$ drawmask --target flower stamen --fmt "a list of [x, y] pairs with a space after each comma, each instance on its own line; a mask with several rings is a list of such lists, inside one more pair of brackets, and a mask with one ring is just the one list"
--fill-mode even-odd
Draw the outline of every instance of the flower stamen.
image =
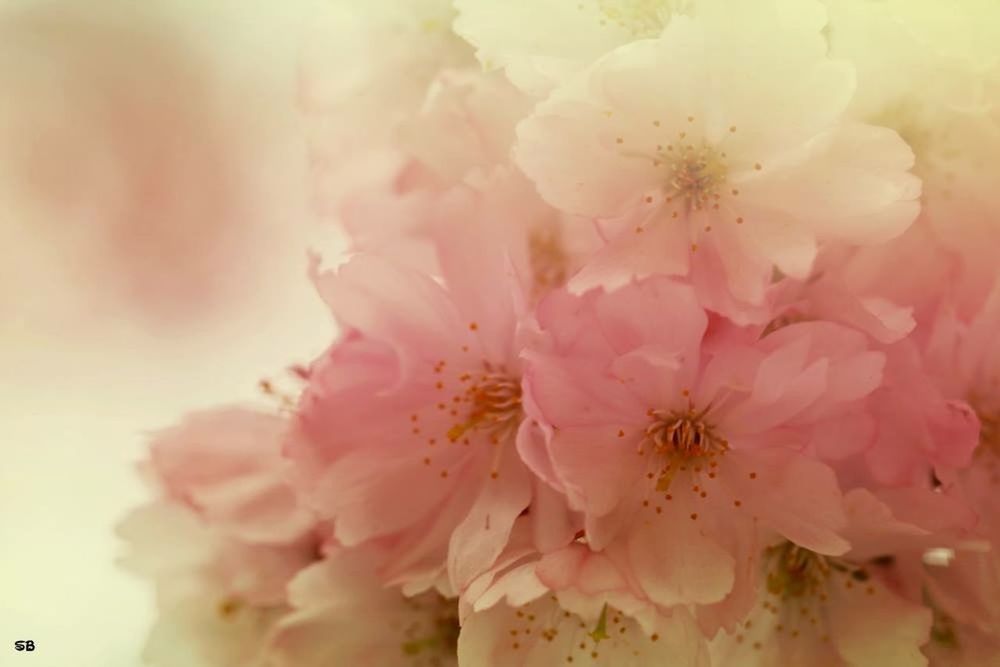
[[990, 412], [983, 410], [976, 410], [980, 422], [979, 443], [978, 447], [982, 451], [989, 451], [996, 455], [1000, 455], [1000, 411]]
[[704, 144], [699, 146], [679, 142], [667, 147], [667, 152], [659, 151], [658, 158], [670, 169], [666, 185], [672, 199], [678, 199], [684, 203], [686, 213], [712, 207], [714, 202], [720, 198], [720, 188], [726, 181], [728, 170], [725, 159], [712, 148]]
[[461, 401], [472, 404], [465, 420], [452, 426], [447, 432], [447, 436], [451, 442], [456, 442], [469, 431], [480, 430], [490, 435], [492, 440], [498, 441], [516, 429], [521, 420], [522, 413], [521, 385], [520, 380], [503, 373], [488, 371], [465, 389], [461, 396]]
[[531, 232], [528, 239], [529, 260], [533, 279], [533, 293], [536, 298], [541, 296], [548, 292], [565, 284], [568, 277], [568, 259], [563, 247], [558, 228], [552, 229], [536, 229]]
[[676, 10], [672, 5], [677, 4], [675, 0], [597, 0], [602, 25], [613, 24], [628, 32], [636, 39], [655, 37], [662, 31], [670, 16]]
[[646, 429], [642, 446], [649, 445], [653, 453], [665, 464], [656, 477], [656, 490], [663, 492], [668, 490], [673, 479], [679, 471], [684, 471], [689, 468], [712, 467], [717, 457], [725, 453], [728, 448], [728, 442], [715, 433], [713, 426], [705, 420], [707, 409], [699, 412], [691, 408], [685, 411], [675, 411], [651, 410], [650, 415], [654, 420]]
[[447, 599], [436, 592], [431, 591], [407, 600], [407, 605], [414, 614], [413, 620], [406, 626], [400, 647], [403, 654], [416, 660], [416, 664], [443, 664], [444, 659], [456, 653], [459, 632], [458, 611], [456, 601]]

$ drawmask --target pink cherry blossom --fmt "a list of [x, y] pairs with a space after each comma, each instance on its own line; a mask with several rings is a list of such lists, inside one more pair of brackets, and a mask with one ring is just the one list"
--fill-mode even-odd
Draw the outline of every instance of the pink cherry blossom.
[[614, 550], [627, 560], [644, 592], [658, 604], [720, 602], [733, 588], [736, 565], [751, 540], [740, 535], [764, 526], [805, 547], [826, 554], [842, 554], [849, 546], [839, 534], [846, 522], [834, 471], [809, 454], [811, 449], [832, 446], [840, 424], [867, 424], [862, 401], [879, 385], [885, 356], [870, 349], [864, 336], [830, 323], [806, 323], [788, 327], [766, 337], [706, 335], [707, 319], [689, 287], [663, 279], [651, 279], [608, 294], [591, 293], [579, 298], [557, 293], [541, 305], [538, 319], [551, 338], [546, 348], [530, 351], [527, 390], [539, 420], [553, 428], [548, 448], [553, 473], [566, 492], [571, 507], [585, 512], [587, 537], [593, 548]]
[[394, 266], [373, 256], [358, 256], [335, 273], [317, 276], [318, 287], [347, 333], [315, 364], [300, 409], [301, 442], [292, 451], [313, 479], [312, 504], [333, 522], [336, 540], [348, 547], [377, 538], [396, 539], [396, 550], [383, 569], [389, 579], [435, 578], [447, 562], [456, 586], [490, 564], [504, 545], [515, 518], [528, 506], [533, 480], [517, 455], [515, 439], [531, 425], [523, 421], [518, 333], [518, 288], [505, 272], [501, 257], [469, 257], [457, 253], [441, 255], [447, 275], [462, 278], [443, 286], [425, 275]]
[[305, 535], [314, 527], [315, 519], [300, 503], [297, 492], [288, 476], [291, 464], [281, 455], [290, 423], [285, 418], [259, 411], [233, 407], [194, 413], [179, 424], [155, 434], [150, 446], [152, 472], [163, 484], [169, 496], [188, 505], [219, 529], [243, 541], [265, 543], [289, 543]]

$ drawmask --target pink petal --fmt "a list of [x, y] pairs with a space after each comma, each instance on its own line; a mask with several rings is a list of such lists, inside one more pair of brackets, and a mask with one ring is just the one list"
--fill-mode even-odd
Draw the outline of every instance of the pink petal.
[[550, 444], [554, 464], [560, 479], [565, 486], [570, 505], [591, 515], [600, 516], [610, 513], [629, 493], [644, 472], [644, 460], [635, 453], [635, 445], [623, 444], [624, 440], [608, 427], [570, 427], [559, 430]]
[[845, 590], [842, 586], [833, 586], [827, 610], [831, 639], [838, 652], [850, 665], [891, 665], [895, 667], [923, 667], [928, 661], [919, 648], [929, 640], [933, 614], [930, 609], [896, 595], [877, 582], [869, 588], [875, 592], [869, 593], [860, 586]]
[[783, 163], [775, 164], [759, 178], [741, 184], [741, 200], [759, 211], [761, 216], [773, 215], [778, 220], [787, 218], [807, 223], [817, 238], [867, 244], [883, 242], [899, 235], [912, 223], [919, 211], [920, 180], [908, 172], [913, 164], [913, 154], [905, 142], [890, 129], [859, 124], [845, 124], [827, 132], [800, 148], [796, 159], [784, 155]]
[[539, 552], [546, 553], [564, 547], [572, 541], [583, 526], [580, 517], [569, 509], [565, 495], [557, 492], [542, 480], [534, 480], [534, 494], [530, 510], [534, 546]]
[[530, 364], [526, 371], [525, 381], [544, 421], [557, 428], [584, 426], [605, 426], [612, 433], [616, 433], [618, 428], [644, 422], [646, 408], [623, 386], [609, 375], [599, 362], [586, 359], [562, 359], [533, 353], [526, 355]]
[[655, 275], [687, 275], [690, 264], [690, 238], [685, 224], [675, 220], [659, 219], [663, 211], [655, 210], [645, 214], [646, 218], [636, 225], [629, 225], [589, 258], [585, 265], [570, 280], [569, 289], [575, 293], [581, 294], [599, 286], [610, 291], [624, 286], [633, 280]]
[[468, 332], [469, 322], [464, 322], [444, 290], [426, 275], [399, 267], [370, 255], [359, 255], [340, 268], [336, 274], [324, 273], [315, 278], [318, 290], [342, 326], [363, 331], [367, 336], [393, 345], [407, 365], [421, 359], [436, 361], [442, 357], [442, 350], [446, 351], [445, 358], [458, 353], [462, 343], [474, 343]]
[[735, 560], [731, 554], [702, 532], [699, 522], [690, 518], [692, 507], [684, 503], [679, 495], [674, 500], [665, 504], [663, 514], [653, 523], [640, 522], [630, 531], [626, 548], [629, 562], [638, 583], [653, 602], [663, 606], [679, 604], [708, 604], [721, 601], [733, 588]]
[[530, 474], [521, 462], [516, 451], [508, 447], [508, 451], [502, 453], [496, 476], [485, 481], [483, 490], [462, 522], [456, 526], [449, 543], [448, 569], [454, 590], [461, 591], [475, 577], [491, 567], [505, 547], [515, 520], [528, 505], [532, 495], [532, 482]]
[[729, 451], [720, 466], [720, 478], [734, 498], [738, 499], [764, 524], [793, 542], [818, 553], [834, 555], [844, 554], [850, 545], [840, 536], [847, 524], [843, 501], [834, 471], [826, 465], [790, 451], [776, 450], [764, 450], [751, 453]]
[[453, 491], [453, 483], [449, 480], [460, 476], [455, 475], [448, 480], [430, 474], [418, 458], [407, 451], [395, 453], [365, 449], [351, 453], [338, 460], [324, 475], [312, 498], [316, 507], [335, 520], [336, 538], [345, 545], [354, 545], [377, 536], [389, 534], [406, 527], [426, 516]]

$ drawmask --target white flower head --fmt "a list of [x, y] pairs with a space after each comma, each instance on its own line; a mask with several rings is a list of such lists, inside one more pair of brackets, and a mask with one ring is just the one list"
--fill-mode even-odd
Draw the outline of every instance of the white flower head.
[[[478, 591], [469, 614], [464, 617], [458, 641], [459, 664], [481, 667], [512, 667], [586, 664], [596, 667], [639, 667], [647, 665], [662, 665], [676, 667], [705, 667], [709, 664], [706, 644], [689, 611], [679, 607], [666, 614], [660, 613], [650, 602], [638, 598], [626, 590], [620, 574], [602, 554], [572, 548], [550, 556], [559, 575], [577, 581], [554, 591], [540, 578], [534, 561], [516, 565]], [[585, 561], [590, 564], [578, 570], [576, 565]], [[552, 582], [552, 570], [544, 577]]]
[[365, 665], [393, 667], [454, 667], [459, 626], [457, 601], [432, 588], [409, 596], [398, 588], [384, 586], [374, 575], [374, 567], [380, 560], [378, 549], [363, 548], [359, 550], [340, 550], [300, 572], [288, 586], [289, 602], [294, 609], [277, 623], [268, 642], [268, 667], [324, 667], [332, 665]]
[[476, 46], [479, 59], [488, 70], [502, 66], [515, 84], [532, 93], [545, 93], [554, 84], [585, 67], [614, 48], [633, 41], [658, 36], [673, 16], [692, 12], [694, 0], [510, 0], [503, 2], [492, 0], [456, 0], [459, 14], [455, 22], [456, 31]]
[[[826, 57], [822, 10], [812, 3], [775, 1], [747, 7], [705, 5], [697, 18], [675, 17], [659, 39], [639, 41], [617, 49], [553, 94], [519, 127], [515, 159], [549, 203], [572, 214], [628, 221], [573, 285], [580, 290], [599, 284], [609, 288], [650, 273], [706, 273], [705, 282], [722, 281], [736, 301], [759, 305], [774, 268], [794, 277], [808, 276], [820, 240], [877, 243], [898, 235], [911, 223], [918, 211], [919, 180], [909, 173], [913, 154], [894, 131], [842, 120], [855, 87], [852, 66]], [[703, 255], [702, 270], [690, 262]]]
[[834, 667], [865, 665], [919, 666], [927, 664], [920, 651], [920, 646], [928, 641], [931, 624], [931, 612], [916, 602], [906, 599], [884, 582], [886, 566], [873, 563], [860, 565], [816, 554], [790, 543], [768, 547], [763, 561], [764, 569], [754, 610], [731, 632], [719, 633], [711, 644], [713, 664], [722, 667], [797, 665], [820, 665]]

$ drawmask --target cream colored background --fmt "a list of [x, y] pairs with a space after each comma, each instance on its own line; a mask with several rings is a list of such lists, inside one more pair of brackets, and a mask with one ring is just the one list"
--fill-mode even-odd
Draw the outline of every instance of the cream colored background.
[[[256, 380], [316, 354], [331, 337], [333, 325], [305, 279], [305, 248], [338, 249], [336, 235], [308, 216], [304, 140], [293, 107], [297, 36], [308, 14], [306, 3], [235, 1], [204, 3], [159, 0], [138, 14], [134, 2], [0, 2], [0, 667], [136, 667], [153, 606], [147, 586], [115, 568], [114, 523], [147, 496], [132, 468], [143, 452], [143, 432], [168, 424], [186, 409], [257, 397]], [[177, 48], [172, 52], [206, 68], [199, 74], [213, 100], [202, 107], [182, 89], [162, 91], [211, 131], [223, 134], [220, 144], [236, 158], [221, 167], [239, 201], [228, 208], [198, 208], [199, 198], [210, 197], [196, 170], [205, 164], [170, 164], [152, 153], [111, 153], [108, 169], [101, 141], [88, 126], [106, 107], [73, 97], [95, 94], [93, 63], [79, 55], [97, 47], [90, 36], [66, 50], [84, 5], [88, 20], [138, 26]], [[144, 213], [104, 205], [145, 169], [157, 169], [156, 182], [176, 180], [162, 204], [176, 217], [144, 227]], [[17, 12], [29, 5], [62, 26], [59, 39], [43, 32], [27, 41]], [[176, 156], [197, 155], [205, 134], [174, 128], [168, 136]], [[106, 220], [118, 225], [139, 225], [139, 243], [110, 244]], [[108, 67], [140, 57], [126, 44]], [[33, 639], [35, 653], [14, 653], [14, 640]], [[212, 242], [208, 274], [197, 245]], [[169, 262], [155, 249], [175, 246]], [[218, 280], [227, 290], [206, 289]]]

